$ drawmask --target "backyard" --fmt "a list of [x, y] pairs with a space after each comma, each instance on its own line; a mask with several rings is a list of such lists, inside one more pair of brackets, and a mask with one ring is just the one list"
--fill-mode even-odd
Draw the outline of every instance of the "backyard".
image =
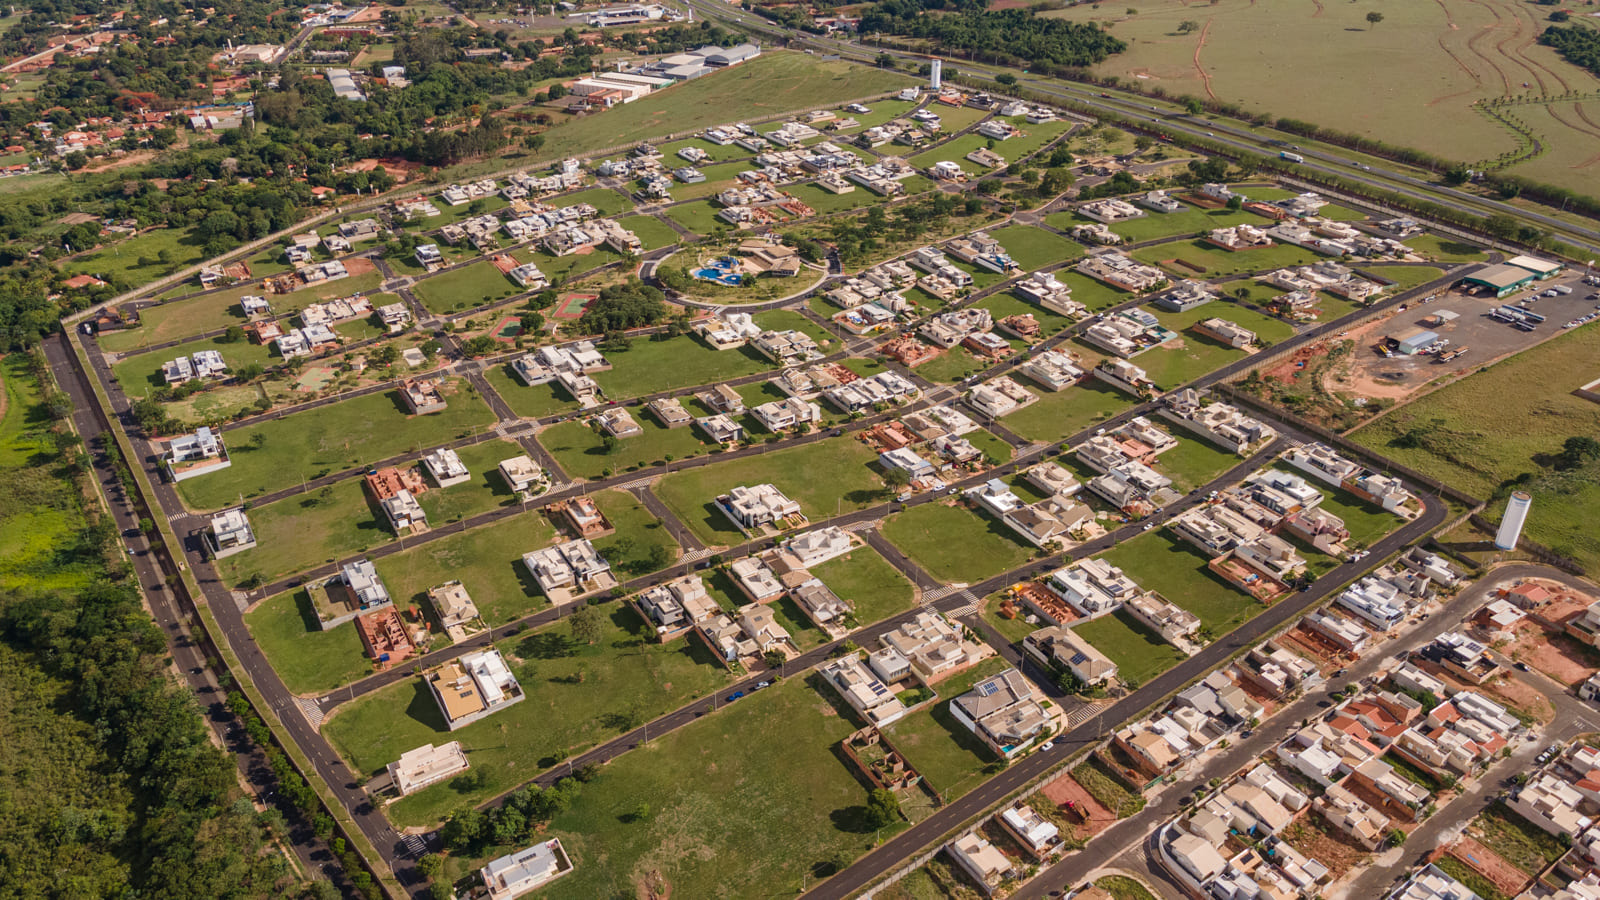
[[992, 657], [935, 684], [939, 699], [927, 707], [905, 716], [883, 730], [906, 759], [948, 803], [978, 785], [986, 777], [984, 769], [999, 759], [976, 735], [956, 721], [949, 710], [949, 702], [970, 690], [976, 681], [1009, 668], [1010, 664], [1002, 657]]

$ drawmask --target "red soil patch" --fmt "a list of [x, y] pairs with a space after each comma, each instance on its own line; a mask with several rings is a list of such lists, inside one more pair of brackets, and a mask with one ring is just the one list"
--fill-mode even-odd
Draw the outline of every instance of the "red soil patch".
[[345, 259], [344, 263], [349, 276], [353, 277], [370, 273], [376, 271], [375, 263], [371, 259], [363, 257], [351, 257]]
[[1440, 852], [1452, 857], [1489, 880], [1507, 896], [1516, 896], [1529, 881], [1528, 876], [1506, 861], [1493, 851], [1470, 837], [1463, 837]]
[[[1045, 797], [1060, 807], [1069, 819], [1073, 820], [1074, 838], [1085, 840], [1104, 830], [1117, 821], [1116, 816], [1096, 801], [1090, 793], [1068, 775], [1063, 775], [1045, 786], [1042, 791]], [[1074, 807], [1068, 807], [1069, 801]]]
[[1516, 626], [1514, 640], [1502, 651], [1514, 659], [1524, 661], [1561, 683], [1575, 685], [1583, 682], [1599, 668], [1592, 663], [1585, 647], [1568, 636], [1548, 632], [1535, 622], [1525, 620]]
[[1328, 348], [1326, 344], [1318, 344], [1308, 347], [1303, 347], [1271, 368], [1263, 371], [1263, 376], [1275, 378], [1281, 381], [1293, 381], [1303, 372], [1309, 369], [1311, 360], [1327, 354]]

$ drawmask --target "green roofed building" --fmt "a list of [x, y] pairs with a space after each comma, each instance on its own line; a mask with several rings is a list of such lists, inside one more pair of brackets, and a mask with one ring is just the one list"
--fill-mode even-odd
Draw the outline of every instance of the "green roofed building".
[[1496, 297], [1502, 297], [1534, 281], [1538, 276], [1528, 269], [1508, 264], [1501, 264], [1483, 268], [1463, 278], [1465, 284], [1483, 286], [1493, 292]]

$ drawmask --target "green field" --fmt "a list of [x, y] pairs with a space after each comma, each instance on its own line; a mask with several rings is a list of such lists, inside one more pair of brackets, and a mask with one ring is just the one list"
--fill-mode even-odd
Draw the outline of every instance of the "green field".
[[[1130, 242], [1137, 243], [1155, 239], [1195, 234], [1243, 223], [1260, 224], [1260, 217], [1245, 211], [1209, 210], [1186, 206], [1183, 210], [1171, 214], [1147, 210], [1145, 216], [1112, 225], [1110, 229]], [[1047, 217], [1046, 221], [1058, 228], [1065, 230], [1093, 220], [1071, 213], [1056, 213]]]
[[1401, 292], [1443, 277], [1446, 273], [1441, 269], [1430, 266], [1396, 265], [1373, 265], [1362, 267], [1362, 271], [1367, 272], [1394, 283], [1390, 290], [1397, 292]]
[[633, 340], [628, 350], [606, 350], [606, 356], [614, 368], [593, 375], [608, 399], [619, 400], [717, 383], [770, 370], [774, 365], [751, 349], [714, 350], [695, 337], [683, 336], [664, 340], [640, 338]]
[[1071, 319], [1027, 302], [1008, 292], [993, 295], [974, 304], [975, 307], [988, 309], [996, 321], [1012, 315], [1032, 314], [1040, 326], [1041, 337], [1049, 337], [1071, 324]]
[[634, 611], [623, 603], [604, 606], [602, 638], [590, 646], [573, 643], [568, 623], [560, 622], [501, 641], [496, 645], [520, 681], [525, 699], [455, 731], [448, 731], [435, 699], [419, 677], [386, 686], [339, 709], [323, 726], [323, 731], [358, 773], [376, 773], [402, 753], [427, 743], [460, 740], [483, 784], [464, 792], [445, 782], [406, 797], [387, 808], [396, 825], [424, 825], [516, 786], [552, 765], [561, 751], [578, 752], [720, 687], [729, 677], [701, 643], [691, 640], [662, 644], [638, 636], [643, 624]]
[[1226, 452], [1203, 440], [1186, 436], [1178, 436], [1178, 445], [1160, 454], [1155, 465], [1158, 470], [1172, 478], [1177, 489], [1186, 493], [1200, 487], [1242, 461], [1236, 454]]
[[[475, 307], [490, 301], [512, 296], [520, 292], [520, 288], [490, 262], [483, 261], [424, 278], [415, 283], [413, 290], [417, 298], [430, 312], [441, 315]], [[544, 270], [547, 276], [554, 277], [548, 270]]]
[[594, 207], [602, 216], [613, 217], [632, 210], [633, 204], [632, 200], [620, 193], [609, 188], [598, 187], [554, 198], [551, 202], [555, 207], [565, 207], [586, 203]]
[[[835, 745], [855, 728], [795, 678], [744, 699], [608, 764], [596, 780], [583, 786], [580, 799], [551, 823], [549, 834], [560, 838], [575, 864], [574, 871], [552, 883], [540, 896], [555, 900], [631, 897], [644, 877], [654, 872], [679, 897], [750, 897], [792, 893], [804, 883], [815, 884], [815, 869], [835, 859], [849, 860], [866, 851], [879, 835], [861, 823], [866, 792], [835, 754]], [[644, 799], [651, 814], [641, 822], [632, 819]]]
[[290, 691], [299, 694], [322, 693], [369, 674], [372, 670], [354, 623], [345, 623], [327, 631], [320, 630], [309, 598], [304, 589], [295, 589], [264, 600], [244, 616], [252, 637]]
[[460, 580], [488, 624], [497, 626], [521, 617], [549, 604], [521, 562], [522, 554], [550, 545], [556, 531], [545, 516], [536, 512], [519, 515], [488, 526], [447, 536], [376, 560], [376, 568], [396, 602], [424, 605], [427, 590], [451, 580]]
[[147, 345], [179, 339], [247, 322], [238, 299], [245, 294], [260, 293], [259, 288], [253, 285], [248, 287], [232, 289], [191, 300], [163, 304], [140, 311], [141, 323], [140, 328], [108, 333], [97, 338], [101, 347], [112, 352], [127, 352]]
[[1199, 240], [1180, 240], [1131, 251], [1133, 259], [1160, 266], [1180, 278], [1214, 278], [1229, 275], [1260, 272], [1314, 262], [1320, 257], [1314, 251], [1288, 244], [1278, 244], [1263, 248], [1229, 251]]
[[682, 238], [669, 226], [656, 217], [647, 215], [633, 215], [618, 219], [618, 224], [634, 233], [643, 242], [646, 252], [678, 243]]
[[882, 534], [933, 576], [945, 583], [974, 583], [1021, 565], [1033, 555], [1034, 549], [992, 515], [945, 503], [927, 503], [894, 515], [883, 525]]
[[[424, 416], [409, 415], [395, 391], [373, 394], [293, 414], [284, 418], [227, 432], [225, 438], [233, 459], [231, 467], [182, 482], [177, 490], [192, 509], [214, 509], [293, 485], [298, 480], [310, 480], [335, 471], [434, 446], [467, 435], [494, 421], [493, 414], [468, 386], [457, 382], [447, 386], [447, 409]], [[259, 448], [253, 444], [261, 434]]]
[[[194, 239], [187, 229], [157, 228], [61, 262], [60, 268], [66, 275], [91, 274], [119, 286], [134, 287], [148, 283], [201, 261], [204, 256], [202, 242]], [[168, 261], [164, 263], [158, 259], [162, 252], [168, 253]], [[8, 179], [21, 183], [32, 179]]]
[[1203, 628], [1219, 637], [1255, 615], [1263, 608], [1250, 597], [1212, 573], [1206, 566], [1207, 558], [1185, 542], [1170, 535], [1164, 529], [1136, 536], [1103, 554], [1106, 560], [1124, 569], [1127, 575], [1144, 589], [1159, 592], [1171, 602], [1199, 616]]
[[1185, 659], [1184, 654], [1129, 615], [1120, 611], [1075, 625], [1074, 630], [1118, 665], [1118, 679], [1130, 688], [1139, 686]]
[[939, 699], [928, 707], [906, 716], [884, 729], [895, 746], [907, 760], [948, 802], [977, 786], [984, 778], [983, 769], [998, 758], [978, 737], [955, 720], [949, 711], [949, 702], [970, 690], [973, 683], [1011, 667], [1007, 661], [997, 655], [935, 684]]
[[1191, 330], [1194, 323], [1214, 317], [1227, 320], [1255, 332], [1259, 345], [1271, 345], [1294, 335], [1293, 326], [1281, 320], [1235, 305], [1215, 301], [1185, 312], [1171, 313], [1151, 310], [1164, 326], [1179, 333], [1178, 338], [1139, 355], [1133, 361], [1146, 371], [1150, 379], [1163, 389], [1170, 390], [1248, 355], [1248, 350], [1234, 348]]
[[518, 417], [539, 418], [576, 411], [581, 406], [552, 382], [531, 387], [524, 384], [511, 372], [510, 363], [487, 370], [484, 374], [486, 379], [494, 390], [510, 407]]
[[584, 421], [566, 422], [552, 426], [539, 433], [538, 442], [547, 449], [569, 476], [593, 479], [614, 472], [628, 471], [636, 467], [663, 464], [669, 457], [678, 460], [701, 454], [709, 449], [700, 431], [692, 425], [671, 429], [661, 426], [653, 416], [636, 407], [631, 410], [643, 433], [618, 440], [614, 450], [608, 452], [603, 435]]
[[828, 103], [839, 103], [904, 87], [915, 82], [908, 76], [837, 61], [824, 61], [808, 54], [768, 50], [756, 59], [710, 76], [677, 85], [605, 113], [568, 122], [546, 132], [542, 155], [553, 160], [617, 144], [782, 113]]
[[[1002, 425], [1029, 441], [1058, 441], [1135, 404], [1135, 399], [1092, 377], [1078, 385], [1054, 392], [1037, 389], [1040, 400], [1004, 417]], [[1019, 379], [1019, 383], [1027, 384], [1026, 380]]]
[[1434, 260], [1445, 262], [1484, 262], [1488, 257], [1487, 253], [1480, 247], [1429, 233], [1418, 235], [1405, 239], [1404, 244]]
[[812, 568], [811, 574], [822, 581], [838, 596], [854, 605], [856, 621], [869, 624], [889, 617], [910, 608], [914, 601], [914, 590], [910, 582], [871, 547], [859, 546], [848, 553]]
[[712, 545], [739, 544], [746, 540], [714, 505], [716, 497], [739, 485], [770, 483], [801, 505], [803, 514], [818, 520], [872, 506], [885, 500], [884, 484], [870, 467], [877, 455], [858, 441], [845, 436], [668, 474], [652, 489], [698, 537]]
[[259, 364], [265, 368], [282, 362], [281, 358], [272, 355], [271, 347], [247, 341], [228, 343], [214, 338], [190, 342], [166, 349], [129, 357], [113, 365], [112, 372], [119, 385], [130, 398], [137, 399], [147, 396], [150, 391], [167, 385], [161, 374], [163, 364], [180, 356], [188, 356], [200, 350], [215, 350], [221, 353], [224, 360], [230, 368], [236, 370], [252, 364]]
[[1012, 225], [989, 232], [1000, 243], [1024, 271], [1032, 271], [1061, 262], [1076, 259], [1084, 255], [1084, 247], [1074, 241], [1038, 227], [1022, 225]]

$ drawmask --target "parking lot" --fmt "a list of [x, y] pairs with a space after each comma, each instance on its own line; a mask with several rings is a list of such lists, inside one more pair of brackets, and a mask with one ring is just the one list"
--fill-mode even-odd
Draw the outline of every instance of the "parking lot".
[[[1346, 336], [1358, 344], [1354, 362], [1344, 387], [1362, 396], [1402, 398], [1436, 379], [1477, 369], [1564, 331], [1568, 322], [1597, 313], [1600, 299], [1590, 299], [1599, 288], [1582, 283], [1582, 273], [1574, 273], [1498, 298], [1450, 290], [1424, 301], [1397, 309], [1394, 315], [1362, 326]], [[1417, 328], [1437, 333], [1441, 343], [1436, 352], [1385, 356], [1381, 348]], [[1490, 316], [1500, 306], [1518, 307], [1544, 318], [1544, 322], [1525, 321], [1522, 328]], [[1559, 285], [1572, 288], [1571, 293], [1551, 297], [1544, 294]], [[1442, 323], [1433, 318], [1442, 313], [1455, 313], [1455, 317]], [[1441, 360], [1465, 348], [1465, 353]]]

